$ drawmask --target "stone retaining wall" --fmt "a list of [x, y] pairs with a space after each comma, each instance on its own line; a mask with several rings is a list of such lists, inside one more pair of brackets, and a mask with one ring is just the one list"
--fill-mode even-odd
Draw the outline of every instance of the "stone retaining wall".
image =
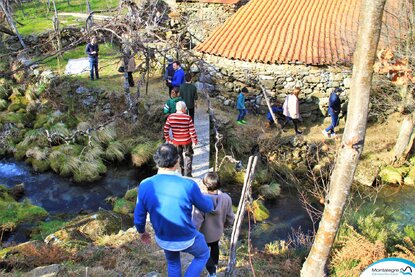
[[[346, 107], [345, 103], [351, 82], [351, 68], [342, 66], [310, 66], [289, 64], [273, 65], [230, 60], [225, 58], [203, 55], [203, 60], [213, 66], [203, 66], [203, 69], [194, 67], [190, 68], [194, 72], [198, 72], [196, 85], [201, 89], [205, 89], [209, 92], [211, 96], [216, 96], [223, 101], [224, 105], [234, 105], [238, 92], [242, 87], [247, 86], [251, 95], [261, 93], [260, 88], [254, 85], [251, 80], [257, 76], [260, 82], [266, 89], [268, 95], [275, 98], [282, 103], [286, 95], [291, 92], [294, 87], [300, 87], [302, 90], [299, 96], [300, 100], [300, 110], [302, 117], [310, 121], [313, 121], [322, 116], [327, 114], [327, 106], [330, 93], [337, 87], [341, 87], [343, 91], [340, 96], [343, 103], [342, 111]], [[264, 99], [262, 104], [265, 105]]]

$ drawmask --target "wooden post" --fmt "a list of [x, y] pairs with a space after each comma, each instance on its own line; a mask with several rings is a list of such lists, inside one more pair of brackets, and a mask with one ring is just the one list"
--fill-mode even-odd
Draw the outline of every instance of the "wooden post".
[[237, 212], [235, 216], [235, 219], [232, 231], [231, 239], [230, 244], [230, 249], [228, 265], [225, 273], [225, 277], [229, 277], [234, 276], [234, 268], [236, 264], [236, 256], [237, 244], [241, 226], [245, 212], [246, 205], [247, 201], [247, 196], [250, 192], [250, 188], [254, 179], [255, 169], [258, 157], [250, 156], [248, 162], [247, 170], [245, 174], [244, 181], [243, 189], [242, 190]]
[[260, 87], [264, 96], [264, 98], [265, 100], [272, 117], [274, 121], [275, 126], [279, 126], [278, 123], [277, 119], [275, 115], [272, 110], [272, 108], [270, 102], [266, 93], [265, 87], [261, 84], [259, 84]]
[[24, 49], [26, 49], [26, 46], [22, 38], [19, 33], [17, 28], [14, 23], [13, 19], [6, 6], [4, 2], [4, 0], [0, 0], [0, 7], [5, 15], [8, 22], [10, 26], [11, 27], [18, 38], [20, 42]]

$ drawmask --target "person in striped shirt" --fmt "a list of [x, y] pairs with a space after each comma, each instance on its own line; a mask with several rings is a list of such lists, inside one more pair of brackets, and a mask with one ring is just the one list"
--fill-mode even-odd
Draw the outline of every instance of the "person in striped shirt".
[[[192, 177], [193, 145], [197, 145], [197, 136], [193, 121], [191, 117], [186, 114], [186, 105], [184, 101], [179, 101], [176, 105], [176, 113], [169, 115], [166, 122], [164, 126], [164, 136], [167, 143], [170, 143], [176, 146], [179, 152], [179, 157], [182, 176]], [[172, 136], [171, 138], [169, 132], [171, 128], [172, 132]]]

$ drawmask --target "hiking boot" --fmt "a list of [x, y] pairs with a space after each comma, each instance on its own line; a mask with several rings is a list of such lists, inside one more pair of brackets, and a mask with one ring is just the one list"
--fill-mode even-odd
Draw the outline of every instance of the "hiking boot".
[[207, 277], [217, 277], [216, 273], [211, 273], [213, 274], [208, 273]]
[[296, 135], [301, 135], [303, 133], [300, 131], [296, 131]]
[[335, 138], [337, 136], [336, 133], [332, 133], [330, 136], [330, 138]]
[[237, 121], [238, 126], [239, 125], [243, 125], [244, 123], [241, 121]]
[[329, 133], [325, 130], [323, 130], [322, 133], [323, 134], [325, 138], [330, 138], [330, 137]]
[[241, 120], [242, 123], [245, 124], [248, 122], [245, 120]]

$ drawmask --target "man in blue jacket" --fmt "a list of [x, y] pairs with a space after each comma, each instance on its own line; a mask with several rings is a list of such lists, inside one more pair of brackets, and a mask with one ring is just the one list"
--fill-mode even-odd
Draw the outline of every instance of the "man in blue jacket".
[[184, 276], [191, 277], [200, 276], [210, 255], [209, 249], [205, 241], [203, 234], [197, 231], [192, 223], [192, 211], [193, 205], [198, 209], [206, 213], [212, 212], [213, 208], [212, 200], [202, 194], [198, 186], [193, 180], [182, 177], [176, 172], [180, 167], [178, 149], [172, 144], [163, 144], [159, 146], [154, 155], [154, 159], [159, 169], [157, 174], [142, 181], [139, 186], [138, 191], [137, 202], [134, 213], [134, 223], [144, 243], [149, 243], [151, 240], [150, 235], [145, 231], [146, 217], [148, 212], [155, 234], [155, 240], [160, 247], [164, 250], [168, 268], [168, 276], [171, 277], [181, 276], [181, 271], [180, 252], [182, 251], [190, 254], [195, 257], [189, 266]]
[[323, 135], [327, 138], [334, 138], [336, 135], [334, 130], [337, 125], [338, 125], [339, 119], [339, 114], [341, 110], [341, 101], [338, 95], [338, 94], [342, 93], [340, 88], [337, 88], [330, 94], [329, 103], [328, 113], [331, 117], [331, 125], [324, 130], [322, 131]]
[[174, 87], [179, 87], [184, 83], [185, 79], [185, 75], [184, 71], [181, 67], [181, 65], [179, 61], [174, 61], [173, 63], [173, 67], [175, 71], [172, 80], [168, 82]]

